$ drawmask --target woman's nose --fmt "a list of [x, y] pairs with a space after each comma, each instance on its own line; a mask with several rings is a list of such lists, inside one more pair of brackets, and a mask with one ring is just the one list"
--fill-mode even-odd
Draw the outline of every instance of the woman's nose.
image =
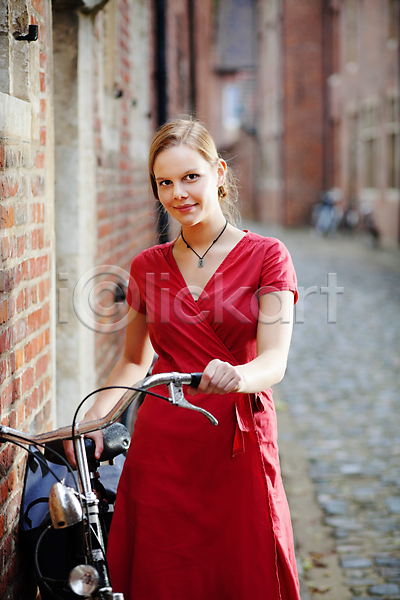
[[184, 197], [187, 197], [187, 193], [183, 185], [179, 182], [178, 182], [176, 183], [175, 183], [173, 188], [174, 198], [178, 198], [177, 199]]

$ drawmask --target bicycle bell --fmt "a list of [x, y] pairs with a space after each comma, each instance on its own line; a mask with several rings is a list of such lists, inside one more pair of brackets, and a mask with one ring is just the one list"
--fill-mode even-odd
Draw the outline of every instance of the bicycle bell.
[[83, 520], [83, 514], [81, 505], [73, 489], [60, 482], [56, 482], [51, 488], [49, 496], [49, 510], [52, 523], [54, 528], [57, 529], [65, 528], [75, 524]]
[[82, 565], [78, 565], [70, 571], [68, 582], [71, 589], [75, 594], [86, 597], [94, 592], [98, 588], [100, 580], [98, 573], [95, 568], [87, 564]]

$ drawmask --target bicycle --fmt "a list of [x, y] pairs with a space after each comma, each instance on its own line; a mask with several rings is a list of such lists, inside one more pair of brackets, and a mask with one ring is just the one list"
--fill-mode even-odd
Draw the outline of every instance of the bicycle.
[[[39, 581], [53, 598], [92, 598], [96, 600], [123, 600], [123, 594], [113, 591], [110, 584], [107, 565], [105, 536], [106, 530], [101, 514], [101, 502], [97, 478], [94, 474], [101, 460], [112, 460], [129, 447], [129, 436], [124, 426], [116, 422], [132, 402], [144, 392], [166, 400], [176, 406], [199, 412], [208, 418], [213, 425], [219, 424], [213, 415], [204, 409], [188, 402], [184, 397], [183, 386], [198, 387], [202, 373], [183, 374], [179, 373], [166, 373], [148, 376], [132, 387], [127, 389], [114, 407], [104, 418], [93, 421], [76, 423], [77, 412], [85, 400], [94, 394], [107, 388], [101, 388], [91, 393], [80, 403], [75, 414], [72, 425], [45, 433], [31, 435], [0, 424], [0, 441], [45, 448], [45, 455], [41, 458], [35, 453], [36, 460], [46, 462], [46, 456], [57, 464], [65, 464], [76, 481], [76, 489], [68, 486], [55, 475], [58, 480], [51, 488], [49, 498], [49, 508], [51, 523], [43, 531], [37, 543], [35, 558]], [[65, 585], [65, 581], [58, 581], [42, 575], [38, 561], [39, 547], [46, 533], [51, 530], [62, 529], [79, 526], [78, 554], [83, 558], [83, 563], [75, 565], [71, 570], [68, 577], [68, 590], [61, 596], [60, 585]], [[104, 450], [99, 462], [94, 457], [94, 442], [89, 438], [84, 438], [85, 434], [101, 429], [108, 433], [104, 436]], [[62, 440], [73, 439], [77, 464], [76, 475], [63, 454]], [[166, 385], [169, 392], [168, 397], [149, 391], [151, 387]], [[49, 585], [55, 582], [55, 591]]]
[[314, 206], [312, 214], [312, 222], [317, 232], [322, 235], [331, 236], [336, 233], [343, 217], [343, 210], [336, 204], [341, 200], [340, 195], [334, 190], [329, 190], [321, 195], [320, 201]]

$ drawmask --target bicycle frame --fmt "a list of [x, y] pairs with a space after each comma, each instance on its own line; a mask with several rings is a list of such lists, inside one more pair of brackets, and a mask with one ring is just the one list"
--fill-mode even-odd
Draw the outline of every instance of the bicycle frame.
[[76, 423], [74, 434], [69, 425], [49, 432], [33, 435], [18, 431], [0, 424], [0, 441], [14, 442], [39, 445], [60, 440], [74, 439], [76, 446], [77, 478], [81, 498], [85, 507], [87, 519], [87, 535], [93, 534], [94, 541], [87, 541], [87, 545], [90, 550], [89, 559], [94, 568], [90, 567], [85, 570], [85, 565], [76, 568], [77, 586], [78, 592], [73, 588], [75, 593], [79, 593], [86, 598], [90, 596], [102, 600], [123, 600], [123, 595], [112, 591], [108, 576], [104, 545], [99, 518], [98, 500], [91, 486], [90, 475], [85, 448], [84, 435], [93, 431], [103, 429], [116, 421], [126, 409], [141, 393], [159, 385], [166, 385], [170, 395], [164, 399], [174, 405], [199, 412], [208, 418], [213, 425], [217, 425], [218, 421], [207, 411], [188, 402], [185, 398], [182, 389], [183, 385], [197, 387], [201, 377], [201, 373], [191, 374], [185, 374], [173, 372], [148, 376], [126, 391], [110, 412], [103, 418], [87, 422]]

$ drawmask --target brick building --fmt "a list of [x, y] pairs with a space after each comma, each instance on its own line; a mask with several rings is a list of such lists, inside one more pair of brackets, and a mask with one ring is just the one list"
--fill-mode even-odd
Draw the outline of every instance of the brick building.
[[311, 209], [324, 191], [335, 187], [345, 211], [352, 202], [361, 216], [372, 211], [384, 244], [398, 245], [400, 237], [399, 89], [399, 3], [395, 0], [379, 2], [372, 0], [272, 0], [258, 2], [258, 35], [259, 43], [258, 66], [258, 138], [260, 159], [256, 195], [257, 214], [262, 220], [293, 226], [310, 224]]
[[[0, 407], [2, 423], [35, 432], [71, 422], [73, 411], [85, 394], [103, 382], [122, 350], [124, 303], [113, 307], [116, 284], [125, 281], [133, 255], [157, 241], [167, 222], [159, 218], [147, 179], [147, 150], [153, 130], [168, 118], [193, 111], [206, 123], [240, 176], [243, 213], [263, 221], [291, 225], [308, 224], [312, 206], [323, 189], [340, 188], [345, 207], [353, 197], [360, 207], [372, 207], [385, 242], [397, 243], [399, 235], [399, 156], [398, 1], [352, 0], [168, 0], [0, 0], [0, 243], [2, 263], [0, 269]], [[20, 584], [15, 538], [26, 454], [7, 444], [0, 444], [0, 545], [1, 561], [0, 598], [16, 599]], [[32, 41], [16, 38], [27, 35], [31, 25]], [[24, 590], [23, 600], [31, 600]]]
[[[1, 248], [0, 299], [1, 311], [0, 344], [1, 423], [35, 432], [50, 427], [53, 415], [55, 392], [53, 339], [55, 331], [54, 283], [55, 253], [53, 185], [54, 175], [52, 94], [51, 22], [50, 5], [37, 1], [28, 7], [23, 1], [9, 5], [1, 3], [0, 99], [1, 129], [0, 163], [1, 167]], [[0, 520], [1, 577], [0, 597], [6, 597], [18, 570], [18, 561], [15, 551], [15, 527], [18, 518], [25, 453], [9, 444], [0, 444], [1, 513]], [[32, 43], [15, 39], [12, 33], [27, 33], [29, 23], [38, 25], [40, 41]]]
[[[212, 0], [174, 0], [167, 3], [163, 0], [0, 0], [0, 243], [2, 263], [0, 269], [0, 395], [1, 423], [35, 433], [71, 422], [74, 409], [85, 394], [103, 382], [122, 350], [125, 303], [113, 306], [116, 285], [125, 281], [133, 256], [158, 240], [157, 210], [147, 178], [147, 156], [149, 141], [155, 128], [169, 117], [194, 111], [207, 122], [213, 98], [213, 76], [208, 77], [213, 29]], [[29, 578], [26, 571], [22, 579], [16, 537], [26, 453], [8, 444], [0, 444], [0, 569], [0, 598], [29, 600], [35, 593], [25, 587]], [[30, 26], [38, 25], [38, 38], [26, 39]]]
[[331, 184], [342, 191], [345, 207], [353, 198], [362, 214], [372, 211], [384, 244], [396, 245], [400, 243], [400, 158], [399, 151], [400, 113], [399, 8], [399, 3], [395, 0], [378, 3], [372, 1], [360, 2], [350, 0], [342, 4], [332, 2], [327, 12], [328, 28], [334, 50], [327, 82], [329, 105], [329, 134], [331, 145], [327, 176]]

